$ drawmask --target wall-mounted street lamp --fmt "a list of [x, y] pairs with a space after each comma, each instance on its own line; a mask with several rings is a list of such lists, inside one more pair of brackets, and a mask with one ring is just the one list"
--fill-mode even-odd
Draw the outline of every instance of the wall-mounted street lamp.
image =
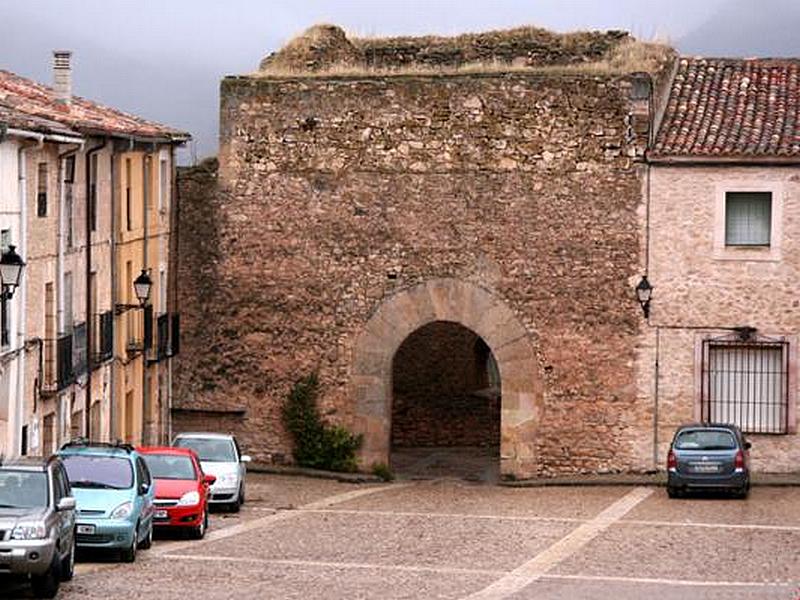
[[147, 304], [152, 286], [152, 281], [146, 269], [143, 269], [138, 277], [133, 281], [134, 291], [139, 304], [115, 304], [115, 313], [120, 314], [128, 310], [135, 309], [144, 308]]
[[636, 287], [637, 298], [642, 308], [645, 318], [649, 318], [650, 306], [650, 302], [651, 300], [653, 287], [649, 282], [646, 275], [644, 275]]
[[2, 298], [7, 300], [12, 298], [14, 292], [19, 285], [23, 269], [25, 264], [21, 257], [16, 253], [14, 245], [9, 245], [7, 252], [3, 253], [0, 259], [0, 280], [2, 283]]

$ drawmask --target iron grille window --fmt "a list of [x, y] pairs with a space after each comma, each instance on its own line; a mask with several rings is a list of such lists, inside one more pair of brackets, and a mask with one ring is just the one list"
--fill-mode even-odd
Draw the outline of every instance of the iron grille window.
[[738, 425], [744, 432], [782, 434], [788, 432], [788, 342], [772, 341], [706, 340], [703, 345], [702, 417], [704, 421]]
[[74, 381], [73, 362], [72, 335], [68, 334], [61, 337], [57, 340], [57, 384], [58, 390], [63, 389]]
[[171, 318], [172, 318], [171, 335], [171, 356], [175, 356], [179, 353], [180, 347], [180, 313], [172, 313]]

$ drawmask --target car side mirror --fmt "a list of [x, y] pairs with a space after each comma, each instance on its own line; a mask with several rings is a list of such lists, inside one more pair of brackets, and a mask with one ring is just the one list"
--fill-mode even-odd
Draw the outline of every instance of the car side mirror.
[[751, 442], [748, 441], [744, 443], [744, 448], [748, 450], [752, 447], [752, 446]]
[[145, 495], [149, 492], [150, 488], [149, 484], [145, 483], [142, 483], [139, 488], [139, 491], [140, 495]]
[[251, 458], [249, 455], [242, 455], [240, 458], [240, 462], [245, 463], [250, 463], [252, 459]]
[[208, 486], [213, 485], [216, 481], [216, 476], [211, 474], [208, 474], [204, 476], [204, 484], [205, 482]]
[[60, 499], [57, 505], [56, 510], [60, 512], [66, 511], [75, 510], [76, 506], [76, 501], [74, 497], [64, 497]]

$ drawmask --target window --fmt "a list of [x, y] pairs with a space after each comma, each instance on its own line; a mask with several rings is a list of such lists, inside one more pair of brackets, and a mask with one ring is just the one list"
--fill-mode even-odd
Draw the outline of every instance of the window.
[[159, 308], [161, 313], [165, 313], [167, 310], [167, 286], [166, 271], [161, 267], [159, 274]]
[[126, 227], [127, 231], [131, 231], [133, 229], [132, 218], [132, 205], [131, 188], [132, 168], [131, 159], [127, 158], [125, 162], [126, 183], [125, 184], [125, 199], [126, 205], [125, 209], [126, 221]]
[[10, 245], [12, 244], [11, 231], [10, 229], [2, 229], [0, 232], [0, 250], [4, 253], [8, 252]]
[[161, 211], [165, 210], [168, 205], [169, 191], [169, 172], [167, 159], [162, 158], [160, 162], [159, 183], [160, 181], [159, 194], [159, 202], [158, 209]]
[[10, 310], [9, 301], [4, 294], [0, 300], [0, 343], [4, 348], [10, 344]]
[[703, 344], [702, 391], [701, 408], [703, 421], [737, 425], [745, 432], [781, 434], [789, 431], [789, 370], [788, 363], [789, 345], [786, 341], [764, 338], [747, 340], [733, 339], [705, 340]]
[[75, 156], [69, 156], [65, 160], [64, 183], [65, 199], [66, 243], [69, 248], [73, 247], [74, 243], [73, 230], [73, 188], [75, 168]]
[[769, 246], [771, 239], [772, 207], [772, 192], [727, 192], [725, 202], [725, 246]]
[[143, 211], [144, 217], [146, 220], [147, 211], [151, 208], [152, 198], [151, 200], [152, 178], [152, 156], [146, 155], [143, 162], [143, 192], [144, 196], [143, 201]]
[[96, 231], [97, 227], [97, 192], [98, 170], [98, 154], [92, 154], [90, 158], [89, 183], [89, 201], [90, 219], [91, 231]]
[[63, 327], [62, 331], [66, 333], [71, 333], [73, 329], [73, 296], [72, 273], [67, 271], [64, 275], [63, 282], [64, 306]]
[[47, 200], [48, 178], [48, 165], [45, 161], [38, 164], [37, 177], [37, 217], [47, 217]]

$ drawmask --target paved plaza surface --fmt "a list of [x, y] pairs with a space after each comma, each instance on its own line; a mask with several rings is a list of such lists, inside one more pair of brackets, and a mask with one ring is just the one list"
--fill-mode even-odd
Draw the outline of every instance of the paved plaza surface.
[[[800, 488], [757, 487], [746, 501], [717, 498], [668, 499], [662, 487], [574, 487], [508, 488], [448, 479], [360, 485], [290, 476], [250, 475], [248, 503], [239, 515], [215, 514], [206, 540], [158, 539], [151, 550], [140, 552], [135, 565], [124, 565], [96, 556], [83, 558], [73, 582], [63, 585], [59, 599], [180, 600], [199, 594], [206, 600], [221, 599], [406, 598], [533, 599], [683, 598], [770, 599], [797, 600], [800, 596]], [[12, 589], [10, 597], [29, 597], [22, 587]]]

